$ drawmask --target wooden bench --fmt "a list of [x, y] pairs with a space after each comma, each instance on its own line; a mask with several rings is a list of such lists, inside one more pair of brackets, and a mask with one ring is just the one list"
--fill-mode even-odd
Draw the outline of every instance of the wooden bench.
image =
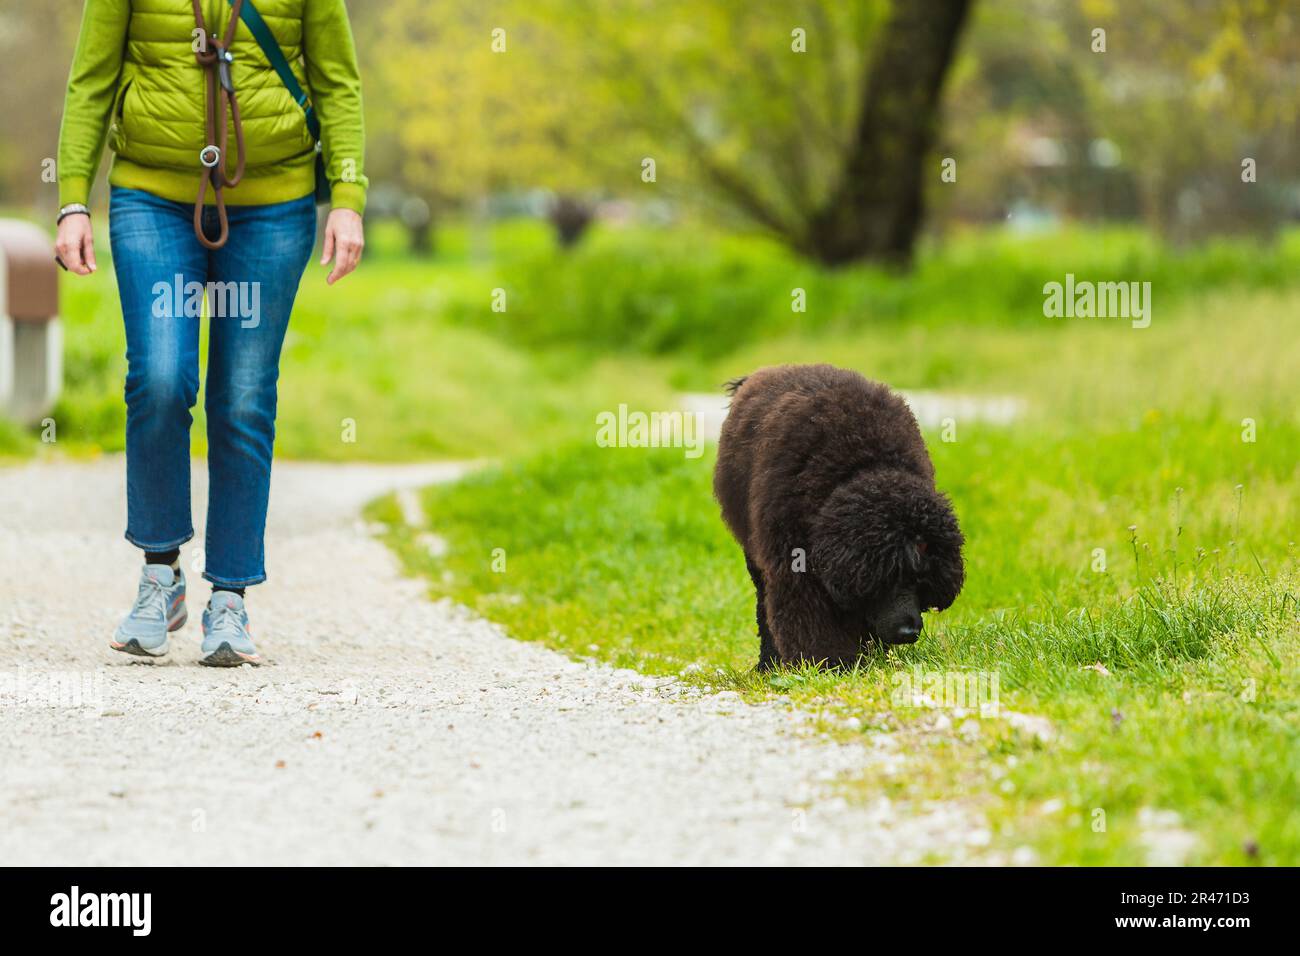
[[62, 329], [58, 306], [59, 282], [51, 239], [40, 228], [28, 222], [0, 219], [0, 415], [27, 424], [37, 423], [52, 409], [62, 386]]

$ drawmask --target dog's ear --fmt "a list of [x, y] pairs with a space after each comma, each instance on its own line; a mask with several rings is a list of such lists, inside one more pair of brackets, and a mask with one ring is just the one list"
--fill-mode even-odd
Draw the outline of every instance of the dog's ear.
[[870, 558], [864, 550], [860, 524], [847, 520], [845, 512], [828, 501], [815, 518], [809, 558], [809, 570], [823, 586], [837, 605], [843, 608], [853, 607], [881, 591], [885, 583], [885, 567]]
[[923, 609], [944, 610], [954, 602], [964, 583], [963, 536], [950, 500], [940, 492], [931, 489], [917, 504], [917, 528], [924, 550], [922, 554], [922, 568], [918, 578], [918, 599]]
[[877, 599], [881, 593], [916, 573], [920, 556], [917, 543], [929, 539], [920, 533], [925, 524], [919, 520], [926, 506], [923, 499], [935, 493], [925, 481], [907, 472], [891, 471], [862, 473], [838, 487], [820, 508], [814, 520], [810, 565], [838, 605], [848, 607]]

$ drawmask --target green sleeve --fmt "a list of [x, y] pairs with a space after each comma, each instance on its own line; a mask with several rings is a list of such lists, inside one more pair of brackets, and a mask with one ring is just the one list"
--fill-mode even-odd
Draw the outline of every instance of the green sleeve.
[[86, 203], [100, 160], [121, 71], [130, 10], [130, 0], [86, 0], [82, 16], [80, 31], [69, 78], [60, 130], [58, 154], [58, 174], [60, 206], [75, 202]]
[[364, 172], [365, 139], [360, 77], [352, 33], [344, 0], [306, 0], [304, 10], [304, 56], [311, 99], [321, 122], [323, 150], [331, 192], [331, 206], [364, 212], [368, 182]]

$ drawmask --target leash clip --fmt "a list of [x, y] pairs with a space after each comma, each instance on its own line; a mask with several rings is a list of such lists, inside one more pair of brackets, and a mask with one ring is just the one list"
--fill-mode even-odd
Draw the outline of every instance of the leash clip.
[[234, 59], [233, 52], [218, 45], [217, 52], [218, 79], [221, 85], [229, 94], [234, 94], [234, 88], [231, 70]]
[[[213, 169], [219, 165], [221, 158], [221, 152], [219, 147], [210, 144], [202, 149], [199, 154], [199, 158], [202, 165], [209, 169]], [[205, 158], [210, 154], [212, 159]]]

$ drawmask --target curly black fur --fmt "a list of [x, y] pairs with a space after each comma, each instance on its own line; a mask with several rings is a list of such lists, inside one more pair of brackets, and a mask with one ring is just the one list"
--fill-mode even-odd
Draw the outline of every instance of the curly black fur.
[[935, 489], [933, 467], [914, 418], [901, 397], [854, 372], [827, 365], [791, 366], [764, 368], [727, 385], [734, 398], [721, 435], [713, 485], [724, 519], [741, 546], [756, 589], [761, 667], [804, 661], [836, 665], [852, 662], [869, 639], [889, 643], [911, 642], [920, 634], [922, 610], [947, 608], [963, 585], [962, 536], [949, 500]]

